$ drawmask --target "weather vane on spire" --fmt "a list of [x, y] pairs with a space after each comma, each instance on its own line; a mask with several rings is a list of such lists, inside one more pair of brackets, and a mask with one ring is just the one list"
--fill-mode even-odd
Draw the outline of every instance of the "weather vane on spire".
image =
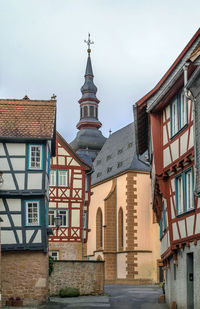
[[94, 42], [90, 40], [90, 33], [88, 33], [88, 40], [86, 41], [85, 39], [84, 41], [88, 46], [88, 50], [87, 50], [90, 55], [91, 50], [90, 47], [91, 44], [94, 44]]

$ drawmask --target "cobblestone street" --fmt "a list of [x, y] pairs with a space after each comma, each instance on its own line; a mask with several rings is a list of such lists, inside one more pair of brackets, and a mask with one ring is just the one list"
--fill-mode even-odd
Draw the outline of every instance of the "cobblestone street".
[[145, 286], [123, 285], [105, 285], [105, 296], [83, 296], [75, 298], [51, 298], [50, 303], [39, 307], [42, 309], [55, 309], [74, 308], [78, 309], [85, 308], [95, 309], [96, 308], [102, 308], [121, 309], [119, 308], [128, 309], [168, 309], [168, 306], [165, 304], [158, 304], [158, 298], [162, 292], [160, 288], [156, 286]]

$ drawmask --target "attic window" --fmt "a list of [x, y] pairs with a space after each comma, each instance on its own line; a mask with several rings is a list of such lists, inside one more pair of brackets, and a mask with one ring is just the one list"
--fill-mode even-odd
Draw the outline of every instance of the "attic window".
[[128, 149], [132, 147], [133, 145], [132, 141], [131, 143], [128, 144]]
[[107, 157], [107, 161], [111, 159], [112, 155], [108, 155]]
[[97, 177], [99, 177], [103, 174], [100, 172], [99, 172], [97, 173]]
[[118, 162], [117, 167], [120, 168], [123, 164], [123, 162]]
[[97, 165], [101, 164], [101, 160], [97, 160], [96, 166]]
[[111, 172], [112, 171], [112, 167], [108, 167], [107, 169], [107, 173]]
[[118, 150], [118, 154], [121, 154], [123, 152], [123, 148], [122, 148]]

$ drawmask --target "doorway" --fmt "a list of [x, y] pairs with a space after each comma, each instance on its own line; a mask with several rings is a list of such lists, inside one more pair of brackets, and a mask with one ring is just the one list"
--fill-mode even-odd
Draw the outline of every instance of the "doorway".
[[193, 253], [188, 253], [187, 256], [187, 309], [194, 309], [194, 275], [194, 262]]

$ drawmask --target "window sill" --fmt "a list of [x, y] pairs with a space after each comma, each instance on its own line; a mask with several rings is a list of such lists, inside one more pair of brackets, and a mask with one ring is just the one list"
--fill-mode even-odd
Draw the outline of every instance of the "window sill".
[[192, 208], [192, 209], [185, 211], [183, 213], [177, 214], [176, 218], [177, 216], [177, 218], [182, 217], [183, 217], [183, 216], [195, 211], [195, 208]]
[[186, 124], [176, 133], [172, 136], [171, 136], [170, 140], [172, 140], [176, 138], [181, 132], [185, 130], [186, 127], [187, 129], [188, 124], [189, 123]]

